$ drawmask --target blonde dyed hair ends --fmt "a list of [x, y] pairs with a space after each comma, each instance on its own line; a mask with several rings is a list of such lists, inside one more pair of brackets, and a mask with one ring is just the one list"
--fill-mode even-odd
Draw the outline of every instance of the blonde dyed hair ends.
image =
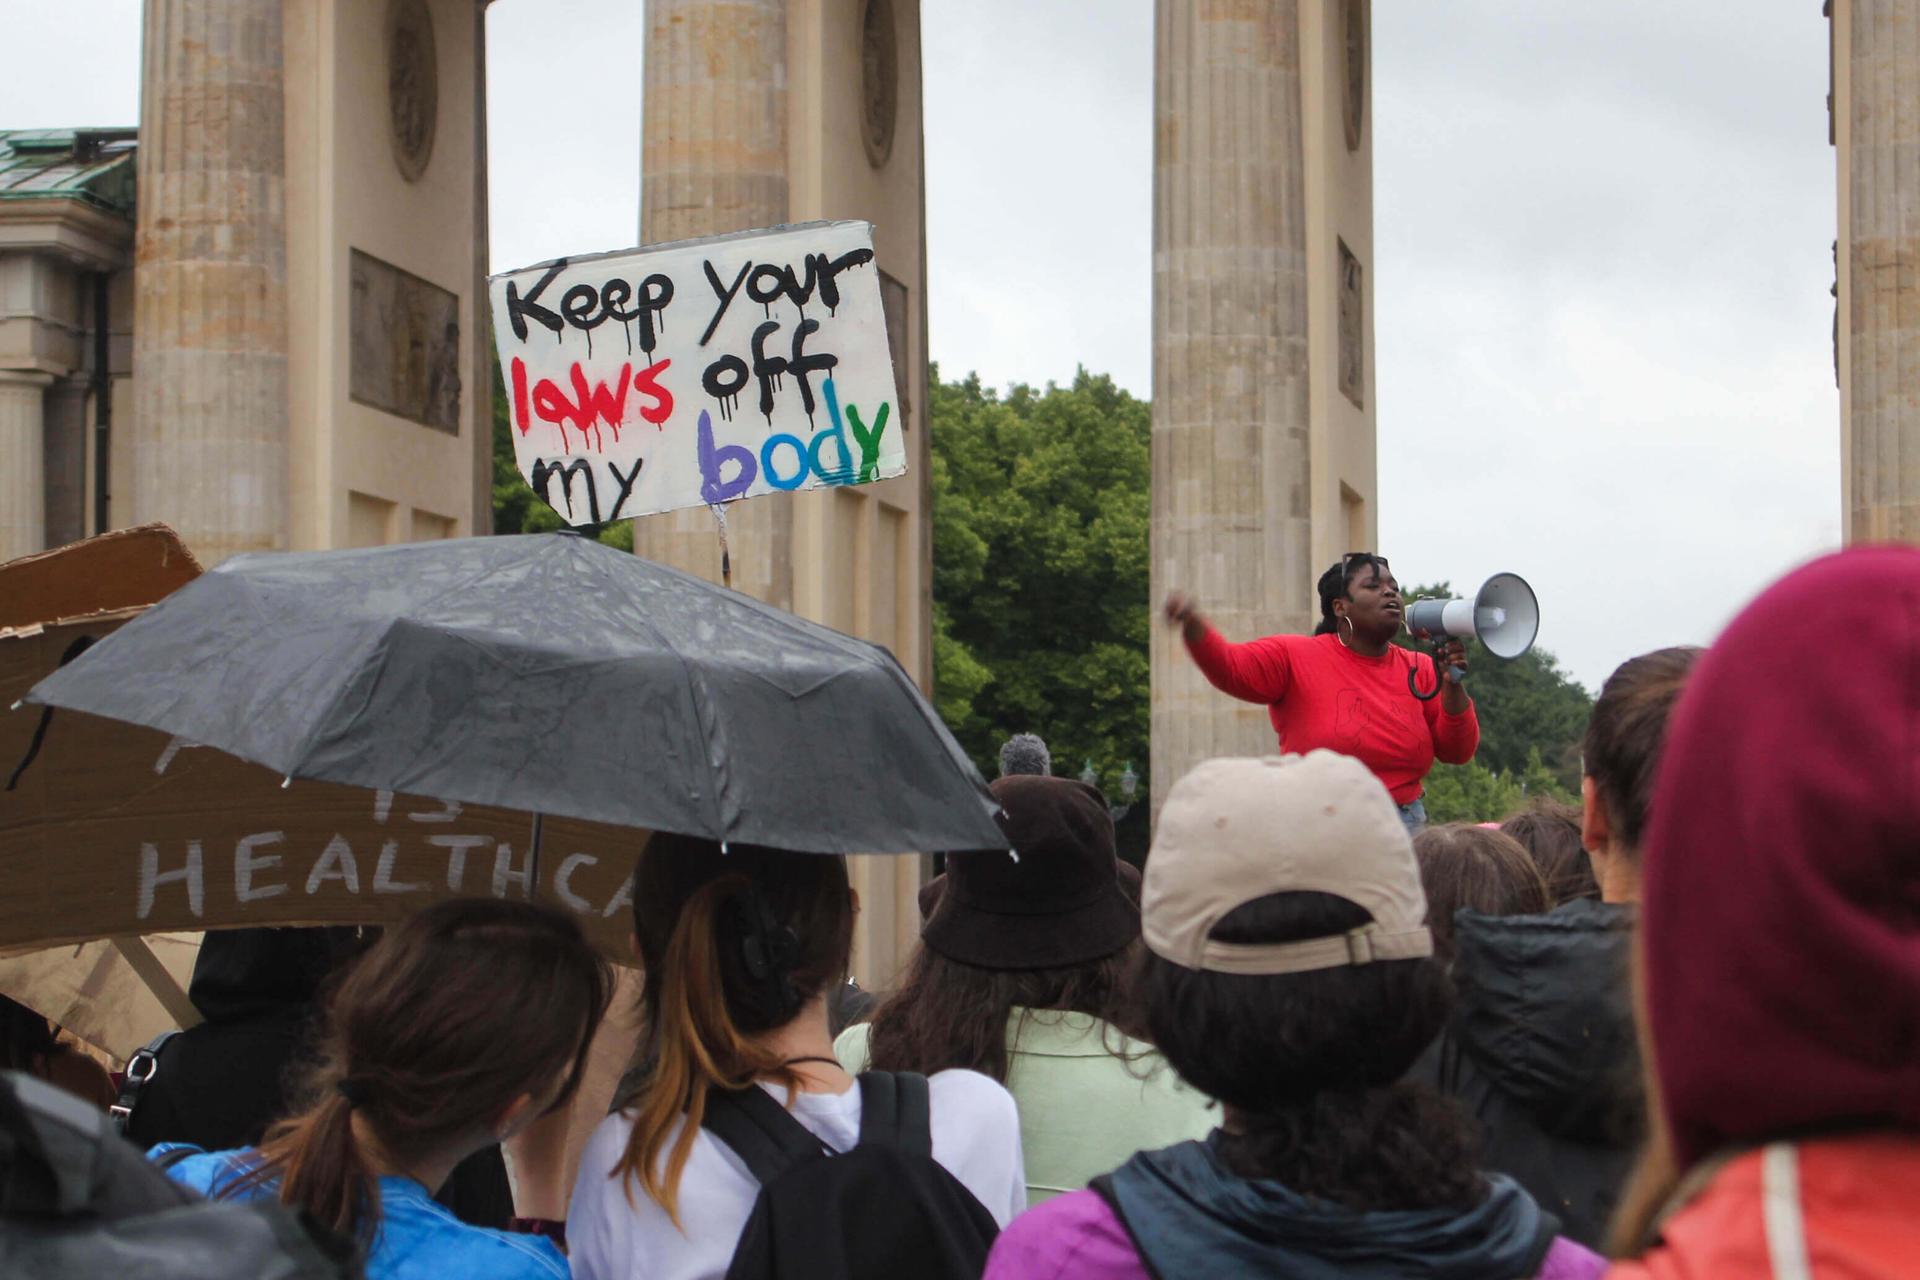
[[[735, 845], [723, 853], [713, 840], [660, 833], [651, 838], [635, 869], [634, 925], [643, 970], [641, 1058], [646, 1064], [641, 1085], [627, 1103], [634, 1119], [627, 1145], [611, 1176], [624, 1180], [629, 1201], [636, 1185], [679, 1225], [677, 1192], [713, 1090], [741, 1090], [762, 1079], [783, 1085], [792, 1097], [803, 1083], [797, 1073], [761, 1042], [766, 1033], [782, 1027], [847, 971], [854, 923], [851, 890], [844, 858]], [[776, 928], [791, 930], [797, 945], [786, 970], [761, 979], [748, 972], [742, 956], [741, 910], [751, 894]]]

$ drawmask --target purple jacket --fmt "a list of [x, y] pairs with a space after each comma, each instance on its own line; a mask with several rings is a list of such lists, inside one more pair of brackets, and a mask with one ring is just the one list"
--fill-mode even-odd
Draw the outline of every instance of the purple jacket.
[[[997, 1238], [982, 1280], [1152, 1280], [1126, 1230], [1105, 1201], [1096, 1192], [1084, 1190], [1062, 1195], [1021, 1215]], [[1607, 1268], [1603, 1258], [1564, 1237], [1553, 1241], [1535, 1280], [1597, 1280]]]

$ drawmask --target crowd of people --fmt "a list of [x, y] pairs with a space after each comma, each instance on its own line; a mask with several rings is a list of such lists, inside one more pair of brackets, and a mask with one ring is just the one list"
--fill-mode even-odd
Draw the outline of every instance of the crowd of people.
[[[566, 914], [532, 902], [448, 901], [385, 931], [245, 931], [208, 937], [190, 993], [209, 1020], [158, 1049], [127, 1129], [166, 1177], [218, 1202], [275, 1202], [301, 1210], [369, 1275], [675, 1280], [824, 1275], [1140, 1280], [1147, 1277], [1873, 1277], [1920, 1273], [1920, 1228], [1906, 1209], [1920, 1185], [1920, 941], [1915, 772], [1920, 766], [1920, 551], [1864, 548], [1822, 559], [1770, 587], [1708, 649], [1666, 648], [1624, 662], [1602, 686], [1583, 739], [1580, 805], [1538, 800], [1498, 825], [1427, 825], [1419, 786], [1433, 760], [1471, 756], [1479, 732], [1458, 652], [1439, 663], [1388, 644], [1400, 605], [1384, 559], [1350, 556], [1322, 579], [1323, 633], [1229, 645], [1185, 598], [1165, 608], [1212, 681], [1270, 706], [1285, 755], [1206, 760], [1172, 784], [1143, 873], [1118, 858], [1105, 798], [1083, 782], [1053, 776], [1043, 742], [1010, 742], [992, 789], [1012, 852], [956, 854], [921, 894], [921, 938], [897, 982], [844, 1027], [858, 902], [844, 859], [656, 834], [636, 863], [631, 917], [642, 991], [632, 1065], [582, 1154], [559, 1238], [511, 1230], [500, 1144], [574, 1099], [613, 987], [609, 969]], [[42, 1025], [7, 1064], [82, 1091]], [[1442, 696], [1410, 698], [1407, 673]]]

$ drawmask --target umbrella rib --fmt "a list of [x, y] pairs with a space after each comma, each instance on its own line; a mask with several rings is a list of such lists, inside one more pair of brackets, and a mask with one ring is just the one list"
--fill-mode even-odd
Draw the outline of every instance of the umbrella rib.
[[[714, 826], [719, 839], [724, 843], [732, 828], [726, 819], [721, 804], [722, 784], [715, 774], [711, 759], [715, 731], [706, 704], [693, 673], [693, 665], [671, 640], [652, 621], [643, 609], [638, 615], [641, 623], [661, 646], [678, 660], [697, 721], [706, 740], [702, 745], [707, 748], [709, 785]], [[604, 565], [596, 561], [593, 567], [613, 590], [618, 590], [620, 583], [613, 577], [610, 564]], [[610, 548], [612, 554], [621, 554]]]

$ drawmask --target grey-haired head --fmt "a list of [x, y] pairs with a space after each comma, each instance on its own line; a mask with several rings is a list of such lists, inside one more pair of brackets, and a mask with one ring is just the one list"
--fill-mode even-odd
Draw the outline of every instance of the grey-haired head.
[[1014, 734], [1002, 746], [1000, 752], [1000, 776], [1027, 775], [1049, 776], [1051, 772], [1050, 753], [1046, 744], [1038, 735], [1028, 733]]

